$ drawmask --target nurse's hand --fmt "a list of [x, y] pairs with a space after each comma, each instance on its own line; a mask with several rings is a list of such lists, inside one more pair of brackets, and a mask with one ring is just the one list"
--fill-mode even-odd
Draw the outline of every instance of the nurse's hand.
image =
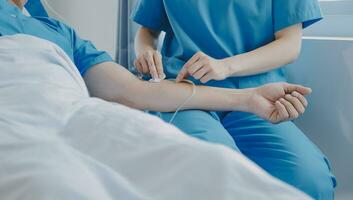
[[298, 85], [294, 85], [286, 83], [273, 83], [275, 84], [270, 84], [254, 89], [250, 98], [248, 107], [251, 112], [268, 121], [275, 124], [285, 121], [293, 120], [297, 118], [304, 113], [308, 104], [307, 99], [303, 96], [310, 94], [312, 90], [309, 88]]
[[229, 77], [230, 71], [230, 70], [227, 64], [222, 60], [215, 59], [207, 55], [202, 52], [198, 52], [184, 65], [177, 78], [176, 81], [179, 82], [184, 79], [185, 79], [190, 76], [191, 76], [197, 80], [199, 80], [203, 83], [207, 83], [211, 80], [223, 80]]
[[157, 51], [152, 49], [146, 51], [138, 56], [138, 57], [134, 62], [134, 64], [138, 72], [142, 74], [149, 74], [151, 75], [153, 79], [165, 79], [165, 75], [163, 70], [162, 57], [159, 51]]

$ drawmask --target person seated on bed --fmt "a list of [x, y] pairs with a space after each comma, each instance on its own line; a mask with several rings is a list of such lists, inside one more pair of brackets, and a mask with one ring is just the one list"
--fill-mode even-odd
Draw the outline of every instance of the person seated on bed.
[[[176, 110], [192, 93], [191, 86], [185, 83], [175, 83], [171, 81], [163, 81], [159, 83], [151, 83], [142, 81], [135, 76], [123, 67], [113, 62], [112, 58], [105, 52], [97, 50], [91, 42], [80, 38], [75, 30], [61, 22], [47, 17], [31, 17], [25, 16], [22, 12], [27, 0], [0, 0], [0, 36], [19, 34], [26, 34], [38, 37], [52, 42], [56, 44], [64, 50], [74, 63], [83, 77], [91, 95], [108, 101], [117, 102], [137, 109], [158, 111], [163, 112], [171, 112]], [[198, 86], [196, 94], [192, 99], [183, 109], [193, 109], [226, 111], [233, 110], [251, 112], [273, 123], [277, 123], [297, 118], [301, 114], [303, 114], [308, 103], [304, 96], [311, 92], [310, 88], [284, 83], [275, 83], [260, 88], [243, 90], [225, 89], [210, 87]]]
[[[47, 17], [27, 17], [21, 11], [28, 0], [0, 0], [0, 37], [18, 34], [26, 34], [50, 41], [62, 48], [77, 67], [83, 78], [91, 95], [109, 101], [126, 105], [136, 109], [164, 112], [174, 112], [191, 95], [192, 89], [190, 85], [185, 83], [177, 83], [170, 81], [162, 81], [158, 83], [145, 82], [139, 79], [123, 67], [113, 62], [112, 58], [105, 52], [97, 50], [91, 42], [80, 38], [75, 30], [61, 22]], [[186, 110], [195, 109], [202, 117], [209, 118], [211, 114], [201, 110], [220, 111], [240, 111], [252, 113], [272, 123], [278, 123], [294, 119], [305, 112], [308, 103], [304, 96], [311, 93], [311, 89], [302, 86], [285, 83], [273, 83], [260, 87], [240, 90], [202, 86], [197, 86], [196, 95], [182, 108]], [[333, 189], [329, 182], [331, 175], [329, 168], [325, 162], [325, 158], [322, 153], [315, 149], [308, 154], [305, 149], [293, 147], [290, 151], [277, 150], [275, 154], [268, 154], [269, 156], [287, 154], [295, 161], [274, 157], [269, 159], [278, 159], [272, 162], [278, 164], [278, 160], [288, 163], [292, 163], [291, 167], [285, 167], [277, 166], [279, 174], [271, 174], [280, 178], [280, 174], [288, 174], [289, 180], [284, 181], [298, 180], [298, 184], [292, 184], [301, 189], [310, 188], [315, 190], [315, 194], [319, 195], [327, 190], [327, 194], [332, 194]], [[226, 146], [237, 146], [229, 134], [214, 132], [201, 139], [222, 144]], [[213, 115], [214, 121], [205, 123], [203, 129], [205, 130], [218, 124], [219, 119]], [[303, 144], [314, 147], [306, 137], [302, 134]], [[258, 148], [264, 151], [260, 157], [266, 159], [266, 152], [272, 148]], [[272, 137], [257, 131], [250, 134], [261, 134], [265, 137]], [[287, 140], [296, 135], [289, 131]], [[297, 163], [299, 156], [303, 162]], [[310, 161], [315, 159], [319, 161], [314, 163]], [[294, 150], [301, 153], [292, 153]], [[274, 138], [281, 141], [280, 137]], [[273, 167], [272, 163], [268, 167]], [[276, 145], [278, 143], [270, 143]]]

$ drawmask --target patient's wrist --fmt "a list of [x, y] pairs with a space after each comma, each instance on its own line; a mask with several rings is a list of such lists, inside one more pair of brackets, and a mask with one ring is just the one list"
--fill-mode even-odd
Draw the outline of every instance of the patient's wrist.
[[251, 111], [251, 107], [250, 102], [251, 96], [253, 93], [252, 89], [236, 89], [238, 90], [233, 90], [232, 101], [232, 107], [235, 109], [232, 111], [236, 111], [249, 112]]

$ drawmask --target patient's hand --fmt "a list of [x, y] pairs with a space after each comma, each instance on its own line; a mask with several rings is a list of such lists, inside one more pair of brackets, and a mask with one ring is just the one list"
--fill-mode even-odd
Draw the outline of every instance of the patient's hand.
[[269, 121], [274, 124], [295, 119], [305, 112], [306, 107], [308, 106], [308, 102], [304, 96], [311, 93], [311, 89], [302, 86], [285, 83], [273, 83], [275, 84], [270, 84], [254, 89], [250, 98], [249, 103], [249, 108], [251, 112]]

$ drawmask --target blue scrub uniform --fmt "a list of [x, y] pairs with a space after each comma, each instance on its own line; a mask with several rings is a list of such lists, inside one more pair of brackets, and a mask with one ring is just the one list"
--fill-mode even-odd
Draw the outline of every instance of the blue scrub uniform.
[[106, 52], [98, 51], [90, 41], [82, 40], [73, 29], [62, 23], [53, 19], [45, 17], [30, 17], [26, 16], [15, 6], [7, 0], [0, 0], [0, 36], [19, 34], [27, 34], [51, 41], [61, 47], [76, 65], [82, 76], [91, 67], [97, 64], [104, 62], [112, 61], [112, 59]]
[[40, 0], [28, 0], [25, 6], [28, 11], [31, 15], [31, 16], [35, 16], [48, 17], [48, 15], [45, 9]]
[[[252, 51], [275, 40], [275, 33], [285, 28], [302, 22], [304, 28], [322, 19], [320, 8], [317, 0], [177, 0], [140, 0], [132, 14], [132, 20], [143, 26], [158, 31], [165, 31], [166, 35], [162, 50], [164, 68], [168, 78], [175, 78], [183, 66], [196, 52], [201, 51], [214, 58], [220, 59]], [[274, 125], [263, 120], [252, 114], [239, 112], [224, 112], [220, 113], [193, 110], [184, 111], [177, 115], [174, 124], [189, 135], [211, 142], [220, 143], [240, 151], [274, 176], [302, 190], [316, 199], [332, 199], [336, 182], [326, 158], [314, 144], [291, 122]], [[254, 76], [230, 78], [223, 81], [211, 81], [206, 85], [228, 88], [245, 88], [254, 87], [273, 82], [286, 81], [283, 68]], [[172, 113], [161, 113], [161, 117], [167, 121], [171, 118]]]

